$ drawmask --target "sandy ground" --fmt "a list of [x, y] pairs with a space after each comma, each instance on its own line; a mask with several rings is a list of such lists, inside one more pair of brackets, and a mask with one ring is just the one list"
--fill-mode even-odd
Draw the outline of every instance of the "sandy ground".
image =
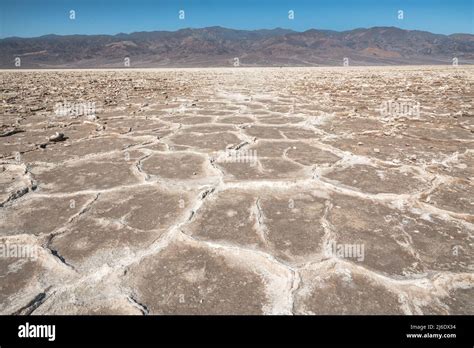
[[40, 314], [474, 314], [474, 131], [473, 96], [474, 67], [439, 67], [167, 69], [157, 70], [1, 71], [0, 190], [0, 314]]

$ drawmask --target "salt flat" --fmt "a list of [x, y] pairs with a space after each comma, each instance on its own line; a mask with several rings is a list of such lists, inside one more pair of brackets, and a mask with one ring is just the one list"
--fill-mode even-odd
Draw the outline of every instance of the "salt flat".
[[419, 67], [273, 68], [1, 71], [0, 188], [0, 314], [36, 314], [474, 314], [474, 128], [473, 97], [474, 67], [425, 66]]

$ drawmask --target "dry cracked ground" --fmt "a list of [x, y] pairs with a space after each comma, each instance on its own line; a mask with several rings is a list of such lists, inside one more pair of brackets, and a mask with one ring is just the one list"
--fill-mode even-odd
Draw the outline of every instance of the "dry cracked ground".
[[[212, 69], [85, 71], [1, 71], [0, 198], [0, 239], [3, 255], [0, 259], [0, 314], [474, 314], [474, 160], [473, 67], [433, 67]], [[391, 112], [381, 111], [390, 100]], [[29, 250], [22, 258], [15, 250]]]

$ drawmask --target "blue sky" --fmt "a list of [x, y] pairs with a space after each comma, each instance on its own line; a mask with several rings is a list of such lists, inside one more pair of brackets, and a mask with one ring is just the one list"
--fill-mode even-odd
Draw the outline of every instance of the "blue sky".
[[[23, 37], [33, 37], [48, 34], [115, 34], [121, 32], [129, 33], [137, 31], [174, 30], [191, 27], [195, 28], [218, 25], [230, 28], [243, 29], [256, 29], [281, 27], [301, 31], [313, 28], [319, 29], [346, 30], [362, 27], [383, 26], [395, 26], [406, 29], [416, 29], [445, 34], [474, 32], [474, 0], [0, 0], [0, 37], [18, 36]], [[69, 20], [69, 10], [76, 10], [76, 20]], [[288, 10], [295, 10], [295, 20], [288, 20]], [[179, 20], [178, 13], [181, 9], [185, 11], [185, 20]], [[398, 10], [404, 10], [404, 20], [397, 19]]]

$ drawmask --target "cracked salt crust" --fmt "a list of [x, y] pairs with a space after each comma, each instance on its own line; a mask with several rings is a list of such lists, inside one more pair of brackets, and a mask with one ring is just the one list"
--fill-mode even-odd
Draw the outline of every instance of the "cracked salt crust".
[[[24, 130], [0, 138], [0, 191], [2, 195], [0, 240], [40, 247], [39, 259], [22, 262], [9, 258], [0, 259], [0, 312], [4, 314], [155, 314], [160, 313], [363, 314], [462, 314], [474, 314], [473, 236], [474, 216], [469, 196], [457, 186], [472, 187], [472, 155], [474, 150], [472, 90], [474, 71], [471, 67], [369, 67], [365, 68], [205, 69], [182, 70], [102, 71], [81, 71], [73, 74], [61, 71], [0, 72], [9, 82], [1, 109], [3, 126]], [[94, 123], [85, 118], [64, 119], [52, 114], [55, 100], [77, 101], [76, 87], [85, 84], [91, 87], [81, 90], [81, 100], [94, 101], [99, 106]], [[396, 98], [420, 101], [420, 115], [383, 120], [378, 110], [383, 102]], [[237, 147], [241, 150], [257, 150], [257, 166], [250, 171], [246, 162], [227, 167], [214, 160], [215, 152]], [[366, 262], [326, 255], [330, 242], [342, 243], [350, 237], [365, 245]], [[165, 208], [152, 199], [128, 199], [137, 192], [165, 192], [169, 200]], [[153, 264], [165, 265], [174, 278], [166, 279], [166, 272], [154, 276]], [[70, 138], [52, 145], [46, 138], [58, 131]], [[204, 239], [196, 229], [199, 225], [214, 229]], [[311, 197], [323, 207], [315, 216], [314, 205], [304, 197]], [[91, 231], [98, 242], [80, 244]], [[80, 229], [89, 221], [96, 221], [95, 231]], [[411, 265], [395, 262], [408, 256], [414, 259]], [[226, 230], [219, 229], [219, 218], [227, 219]], [[109, 227], [129, 234], [105, 233]], [[386, 213], [363, 214], [364, 209]], [[248, 221], [243, 240], [242, 221]], [[158, 229], [153, 222], [168, 221]], [[143, 89], [132, 88], [138, 79]], [[318, 225], [322, 236], [314, 238]], [[159, 283], [146, 282], [155, 276]]]

